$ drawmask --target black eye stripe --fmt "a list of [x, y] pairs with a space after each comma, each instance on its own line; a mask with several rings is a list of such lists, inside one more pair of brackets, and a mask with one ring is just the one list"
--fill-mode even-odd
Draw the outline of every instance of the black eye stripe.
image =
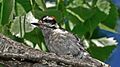
[[48, 20], [46, 19], [42, 21], [48, 22]]
[[44, 22], [48, 23], [52, 22], [52, 20], [49, 20], [46, 19], [42, 21], [46, 21]]
[[46, 20], [48, 19], [44, 20], [47, 24], [48, 23], [55, 24], [57, 22], [54, 20]]

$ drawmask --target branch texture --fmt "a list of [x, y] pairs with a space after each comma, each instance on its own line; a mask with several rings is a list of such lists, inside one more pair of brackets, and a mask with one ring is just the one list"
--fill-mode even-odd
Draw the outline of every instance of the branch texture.
[[0, 62], [3, 66], [8, 67], [109, 67], [108, 65], [98, 60], [88, 56], [81, 58], [83, 59], [79, 59], [69, 56], [65, 55], [61, 55], [59, 56], [53, 53], [49, 53], [38, 50], [25, 45], [26, 44], [19, 43], [10, 39], [9, 38], [4, 36], [5, 35], [0, 34]]

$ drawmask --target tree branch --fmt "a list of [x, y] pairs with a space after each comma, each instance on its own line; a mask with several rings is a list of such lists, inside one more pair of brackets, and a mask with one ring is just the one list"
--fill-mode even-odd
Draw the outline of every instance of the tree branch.
[[24, 45], [25, 44], [19, 43], [8, 38], [1, 34], [0, 35], [0, 63], [5, 66], [10, 67], [16, 66], [19, 67], [50, 67], [48, 66], [55, 67], [62, 67], [60, 66], [66, 67], [70, 67], [68, 66], [75, 67], [110, 67], [106, 64], [105, 64], [98, 60], [91, 57], [87, 57], [87, 56], [82, 58], [82, 59], [73, 58], [73, 57], [65, 55], [61, 55], [59, 56], [53, 53], [49, 53], [38, 50]]

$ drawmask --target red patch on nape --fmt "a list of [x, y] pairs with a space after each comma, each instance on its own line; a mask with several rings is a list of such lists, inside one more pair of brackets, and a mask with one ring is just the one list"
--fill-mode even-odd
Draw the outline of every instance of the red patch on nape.
[[52, 20], [56, 20], [57, 19], [53, 16], [50, 16], [54, 19]]

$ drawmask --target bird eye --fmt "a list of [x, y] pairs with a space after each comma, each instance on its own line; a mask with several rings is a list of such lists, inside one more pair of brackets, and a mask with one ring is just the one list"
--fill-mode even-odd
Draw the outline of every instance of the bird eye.
[[48, 22], [48, 20], [46, 19], [42, 20], [45, 22]]

